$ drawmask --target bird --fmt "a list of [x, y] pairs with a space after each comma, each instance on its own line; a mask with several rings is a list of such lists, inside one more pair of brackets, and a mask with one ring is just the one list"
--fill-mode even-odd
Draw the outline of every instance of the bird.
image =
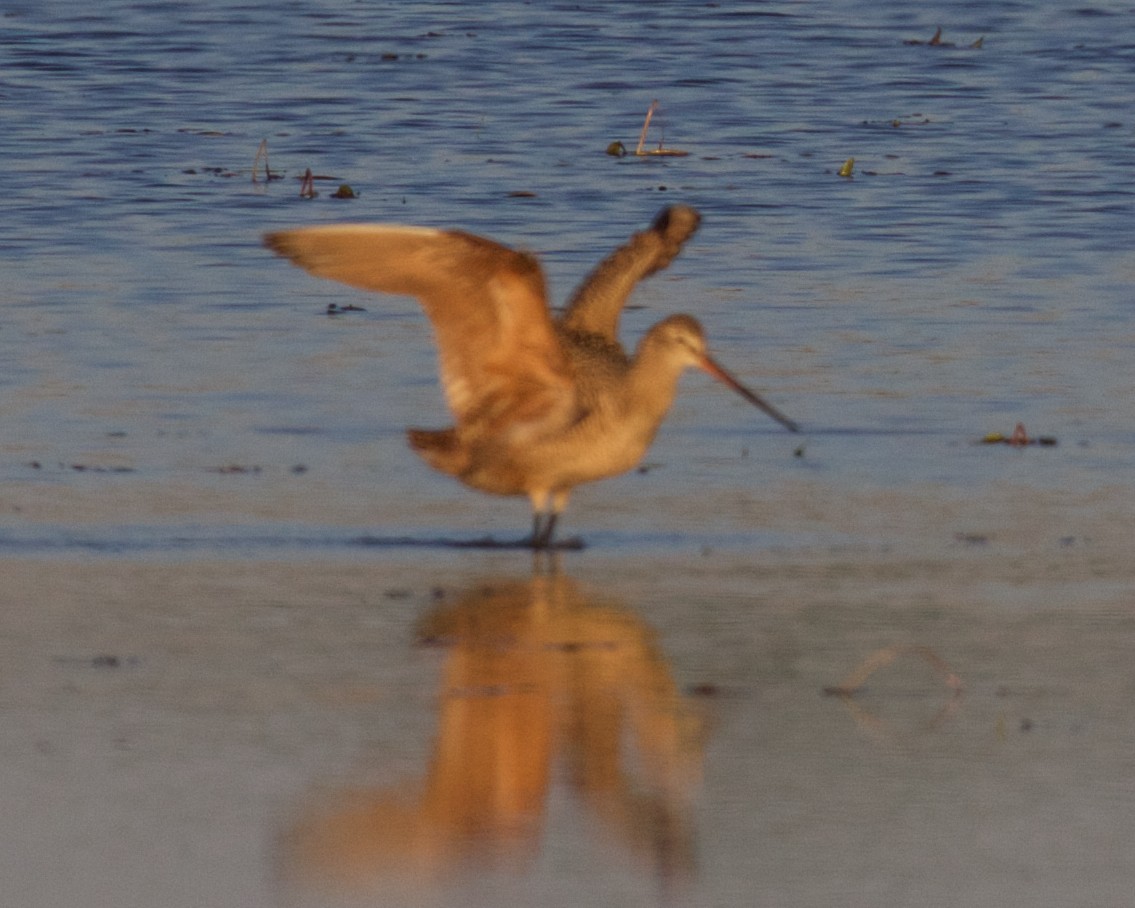
[[676, 205], [663, 209], [650, 224], [604, 258], [581, 283], [558, 315], [549, 306], [544, 273], [536, 256], [461, 230], [379, 223], [344, 223], [299, 227], [264, 234], [264, 245], [314, 275], [370, 291], [418, 298], [433, 328], [438, 351], [440, 382], [455, 425], [440, 429], [408, 428], [408, 445], [432, 467], [477, 490], [496, 495], [528, 497], [532, 510], [532, 533], [520, 543], [538, 550], [556, 547], [555, 528], [575, 487], [621, 474], [639, 466], [674, 400], [680, 376], [689, 368], [700, 368], [794, 433], [798, 425], [741, 383], [711, 357], [702, 325], [689, 314], [672, 314], [650, 327], [630, 355], [618, 341], [619, 320], [625, 303], [639, 281], [667, 267], [699, 226], [702, 216], [692, 207]]

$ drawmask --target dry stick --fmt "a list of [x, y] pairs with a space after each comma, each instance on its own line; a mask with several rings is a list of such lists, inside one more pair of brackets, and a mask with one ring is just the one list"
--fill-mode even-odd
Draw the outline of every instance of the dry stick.
[[638, 156], [657, 156], [680, 157], [688, 156], [688, 152], [675, 149], [664, 148], [664, 132], [659, 142], [658, 148], [645, 151], [643, 149], [650, 122], [658, 104], [656, 99], [651, 105], [646, 115], [638, 144], [634, 154]]
[[643, 149], [649, 125], [655, 111], [658, 105], [658, 101], [654, 100], [647, 111], [637, 147], [635, 153], [637, 157], [643, 155]]
[[270, 182], [271, 177], [268, 157], [267, 140], [263, 138], [257, 150], [252, 167], [252, 182], [257, 182], [257, 167], [262, 157], [264, 161], [265, 171], [265, 181]]

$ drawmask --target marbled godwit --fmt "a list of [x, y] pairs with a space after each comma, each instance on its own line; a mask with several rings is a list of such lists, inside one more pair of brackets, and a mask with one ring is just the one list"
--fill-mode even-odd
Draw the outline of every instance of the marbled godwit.
[[442, 430], [408, 429], [409, 445], [433, 467], [478, 490], [501, 495], [526, 495], [533, 509], [532, 547], [550, 547], [556, 522], [575, 486], [623, 473], [640, 463], [673, 401], [680, 375], [687, 367], [699, 367], [791, 430], [797, 425], [738, 382], [709, 356], [701, 324], [688, 315], [673, 315], [652, 326], [629, 357], [617, 340], [619, 316], [637, 282], [668, 265], [698, 226], [701, 217], [692, 208], [677, 206], [663, 210], [650, 226], [606, 257], [583, 281], [558, 319], [549, 312], [542, 269], [533, 256], [463, 232], [393, 225], [351, 224], [308, 227], [267, 234], [264, 244], [314, 274], [367, 290], [418, 297], [433, 326], [439, 351], [441, 383], [456, 425]]

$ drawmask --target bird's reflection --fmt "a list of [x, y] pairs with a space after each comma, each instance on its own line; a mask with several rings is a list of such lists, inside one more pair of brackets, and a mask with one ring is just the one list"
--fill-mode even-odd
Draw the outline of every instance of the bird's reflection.
[[423, 780], [395, 787], [342, 793], [307, 813], [288, 837], [288, 865], [306, 880], [369, 887], [392, 877], [424, 884], [476, 868], [523, 869], [542, 845], [551, 788], [562, 781], [618, 848], [642, 860], [663, 885], [693, 875], [694, 835], [690, 818], [691, 793], [699, 780], [705, 741], [705, 723], [678, 689], [648, 627], [637, 615], [616, 606], [595, 601], [563, 575], [482, 584], [426, 616], [419, 627], [420, 642], [445, 648], [435, 745]]

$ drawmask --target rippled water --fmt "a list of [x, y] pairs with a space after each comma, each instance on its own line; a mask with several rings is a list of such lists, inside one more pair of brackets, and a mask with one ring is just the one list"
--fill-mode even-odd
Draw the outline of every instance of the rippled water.
[[[714, 662], [694, 617], [700, 569], [683, 561], [674, 597], [665, 581], [619, 580], [638, 559], [664, 569], [665, 553], [731, 553], [705, 580], [714, 646], [744, 646], [754, 603], [726, 583], [739, 576], [783, 607], [765, 583], [801, 604], [805, 631], [778, 612], [767, 632], [831, 650], [807, 618], [839, 589], [851, 601], [916, 602], [964, 618], [980, 654], [980, 601], [1009, 608], [990, 633], [1014, 638], [1020, 602], [1075, 602], [1095, 648], [1131, 580], [1089, 546], [1125, 546], [1135, 420], [1131, 316], [1135, 66], [1129, 3], [739, 4], [282, 3], [9, 3], [0, 8], [3, 317], [0, 321], [0, 556], [35, 558], [43, 577], [99, 554], [159, 564], [223, 563], [220, 600], [287, 583], [245, 578], [244, 567], [295, 559], [382, 563], [384, 543], [519, 532], [529, 520], [524, 503], [487, 500], [427, 471], [403, 445], [403, 426], [445, 424], [428, 328], [412, 300], [374, 298], [304, 276], [259, 246], [266, 229], [348, 219], [460, 226], [539, 253], [558, 300], [606, 252], [672, 202], [697, 206], [704, 225], [672, 267], [640, 288], [624, 323], [629, 339], [666, 313], [686, 310], [704, 320], [719, 358], [806, 428], [802, 445], [701, 377], [690, 377], [648, 460], [654, 469], [578, 491], [566, 522], [602, 554], [576, 567], [594, 585], [630, 599], [629, 610], [656, 606], [676, 674], [714, 676]], [[810, 811], [805, 835], [783, 803], [755, 830], [741, 780], [725, 794], [711, 780], [703, 818], [774, 855], [796, 845], [832, 849], [817, 883], [799, 863], [760, 862], [775, 881], [769, 903], [898, 904], [919, 887], [899, 874], [872, 891], [838, 833], [825, 834]], [[753, 677], [745, 658], [787, 658], [761, 641], [721, 672], [744, 693], [744, 717], [768, 699], [788, 708], [794, 673], [837, 680], [850, 652]], [[756, 887], [731, 839], [704, 859], [707, 904], [750, 904]], [[434, 568], [483, 570], [465, 554], [398, 555], [379, 583], [429, 591]], [[551, 845], [532, 890], [570, 904], [572, 854]], [[649, 139], [690, 153], [680, 159], [604, 155], [613, 140], [633, 147], [651, 101], [659, 100]], [[885, 566], [863, 583], [848, 550], [941, 560], [931, 574]], [[762, 778], [748, 734], [732, 726], [718, 753], [739, 780]], [[973, 442], [1018, 424], [1059, 444], [1016, 451]], [[1033, 561], [970, 588], [966, 574], [1006, 553]], [[944, 904], [959, 863], [937, 865], [919, 903]], [[1014, 877], [989, 874], [973, 890], [1010, 905]], [[175, 581], [106, 580], [142, 602]], [[773, 754], [773, 776], [792, 786], [798, 757], [786, 743]], [[653, 901], [634, 875], [616, 878], [627, 905]], [[1125, 689], [1122, 651], [1109, 652], [1108, 691]], [[1087, 543], [1086, 561], [1063, 575], [1049, 566]], [[264, 141], [275, 180], [253, 179], [254, 156]], [[298, 197], [305, 168], [320, 176], [317, 199]], [[838, 731], [829, 751], [812, 770], [838, 773]], [[1012, 689], [976, 657], [989, 692]], [[807, 568], [752, 566], [782, 552]], [[841, 805], [850, 824], [861, 807], [850, 787]], [[367, 311], [327, 317], [329, 303]], [[1043, 803], [1019, 816], [1043, 823]], [[997, 724], [993, 702], [977, 725]], [[346, 182], [358, 198], [331, 197]]]
[[[665, 312], [687, 308], [704, 319], [723, 358], [813, 431], [813, 447], [836, 472], [857, 463], [854, 481], [975, 480], [971, 470], [942, 464], [944, 446], [1024, 423], [1034, 433], [1060, 436], [1062, 481], [1100, 482], [1129, 461], [1131, 374], [1123, 367], [1133, 263], [1126, 243], [1132, 204], [1131, 45], [1114, 40], [1123, 4], [1038, 13], [1031, 4], [953, 4], [935, 12], [957, 47], [925, 46], [937, 23], [897, 8], [780, 4], [719, 7], [556, 7], [405, 5], [393, 12], [346, 4], [185, 8], [113, 2], [76, 15], [62, 7], [8, 8], [3, 20], [6, 202], [0, 241], [6, 276], [5, 473], [26, 481], [26, 461], [117, 463], [160, 478], [224, 464], [320, 464], [338, 472], [386, 456], [413, 486], [436, 484], [392, 439], [413, 413], [445, 418], [433, 385], [432, 352], [412, 302], [364, 300], [285, 268], [257, 245], [265, 228], [345, 218], [435, 223], [471, 228], [540, 253], [560, 299], [596, 259], [671, 201], [693, 204], [705, 213], [704, 227], [671, 272], [644, 287], [626, 328], [632, 335]], [[772, 430], [724, 396], [691, 379], [662, 451], [689, 464], [682, 437], [729, 431], [728, 450]], [[661, 100], [651, 139], [690, 151], [689, 158], [648, 161], [602, 155], [610, 140], [633, 145], [650, 100]], [[307, 167], [332, 178], [316, 201], [299, 200], [297, 179]], [[250, 165], [262, 139], [281, 181], [252, 183]], [[336, 322], [318, 317], [327, 302], [366, 304], [367, 314]], [[785, 471], [788, 441], [759, 439]], [[870, 434], [919, 432], [891, 451]], [[352, 185], [358, 200], [329, 198], [338, 181]], [[847, 157], [857, 158], [853, 180], [834, 175]]]

